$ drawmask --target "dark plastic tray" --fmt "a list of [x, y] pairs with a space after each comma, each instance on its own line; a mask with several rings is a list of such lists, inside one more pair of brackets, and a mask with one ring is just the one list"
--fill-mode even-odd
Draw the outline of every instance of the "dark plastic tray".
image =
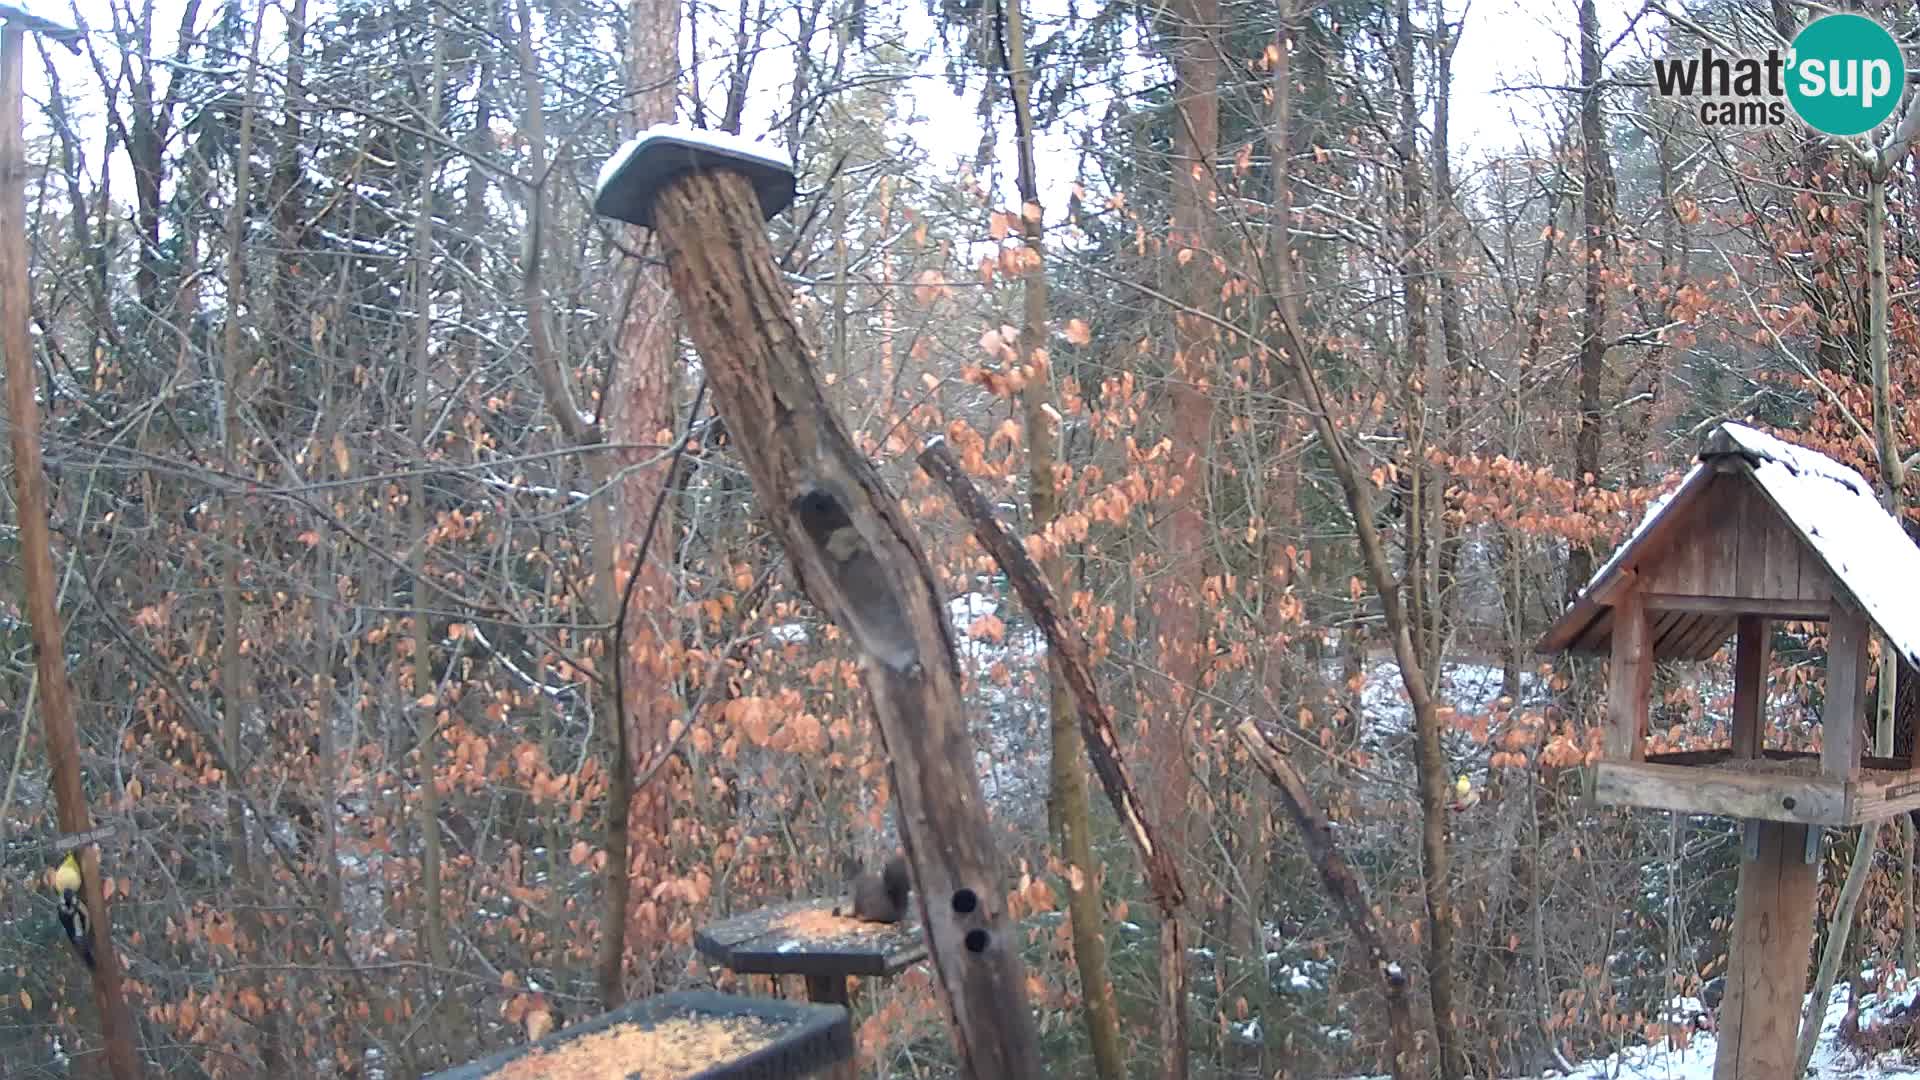
[[[536, 1048], [551, 1050], [585, 1035], [626, 1023], [658, 1021], [690, 1014], [749, 1016], [790, 1028], [771, 1043], [739, 1059], [693, 1074], [686, 1080], [782, 1080], [806, 1076], [851, 1058], [854, 1049], [848, 1012], [840, 1006], [810, 1004], [702, 991], [688, 991], [648, 998], [565, 1029], [533, 1044], [503, 1051], [480, 1060], [427, 1076], [424, 1080], [482, 1080]], [[636, 1062], [627, 1074], [628, 1080], [652, 1080], [645, 1062]]]

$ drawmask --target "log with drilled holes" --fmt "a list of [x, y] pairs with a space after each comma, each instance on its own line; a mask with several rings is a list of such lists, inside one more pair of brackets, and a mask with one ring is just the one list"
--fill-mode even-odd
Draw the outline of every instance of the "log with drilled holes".
[[636, 207], [657, 232], [693, 343], [702, 359], [716, 407], [739, 453], [771, 530], [779, 538], [807, 593], [850, 637], [863, 654], [864, 679], [890, 763], [899, 829], [913, 872], [930, 959], [945, 1000], [963, 1075], [1007, 1079], [1043, 1076], [1017, 932], [1005, 909], [1006, 883], [991, 834], [965, 716], [946, 605], [906, 516], [824, 399], [793, 311], [790, 291], [773, 260], [762, 222], [771, 203], [767, 178], [785, 164], [695, 133], [684, 137], [650, 132], [604, 171], [596, 206], [605, 214]]

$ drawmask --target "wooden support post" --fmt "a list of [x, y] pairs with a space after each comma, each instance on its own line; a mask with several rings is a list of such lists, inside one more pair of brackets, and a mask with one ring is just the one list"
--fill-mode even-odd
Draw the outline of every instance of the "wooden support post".
[[1731, 734], [1733, 757], [1747, 760], [1761, 756], [1765, 742], [1765, 707], [1771, 647], [1771, 623], [1763, 616], [1743, 614], [1738, 619], [1735, 664], [1735, 686]]
[[1792, 1075], [1814, 925], [1814, 905], [1818, 868], [1803, 857], [1809, 827], [1769, 821], [1747, 823], [1758, 832], [1757, 850], [1740, 867], [1726, 993], [1719, 1016], [1719, 1040], [1713, 1080], [1775, 1080]]
[[[811, 1003], [837, 1005], [850, 1010], [849, 979], [845, 976], [806, 975], [805, 980], [808, 999]], [[856, 1061], [851, 1058], [825, 1069], [822, 1074], [832, 1080], [856, 1080], [858, 1069]]]
[[787, 284], [774, 260], [754, 179], [792, 185], [791, 170], [742, 162], [737, 153], [669, 139], [640, 144], [624, 168], [603, 181], [599, 206], [631, 175], [629, 197], [648, 206], [652, 224], [715, 401], [773, 535], [780, 541], [806, 593], [839, 625], [862, 654], [863, 678], [889, 764], [898, 827], [913, 873], [929, 957], [948, 1010], [962, 1077], [1018, 1079], [1044, 1076], [1021, 950], [1025, 938], [1005, 906], [1007, 871], [997, 849], [972, 749], [946, 601], [907, 514], [825, 400]]
[[[24, 598], [39, 679], [40, 705], [59, 829], [70, 835], [91, 830], [67, 672], [63, 628], [58, 610], [47, 503], [47, 483], [41, 453], [40, 407], [29, 332], [30, 298], [25, 194], [27, 173], [23, 128], [23, 66], [26, 29], [21, 18], [8, 17], [0, 37], [0, 345], [4, 358]], [[99, 1010], [108, 1071], [115, 1080], [134, 1080], [144, 1074], [137, 1047], [138, 1032], [126, 1003], [120, 962], [112, 937], [111, 914], [104, 893], [98, 849], [89, 845], [80, 850], [83, 877], [82, 900], [91, 918], [94, 999]]]
[[1642, 591], [1636, 586], [1622, 593], [1614, 604], [1608, 714], [1605, 756], [1608, 761], [1639, 761], [1644, 759], [1644, 732], [1646, 728], [1654, 660], [1649, 621]]
[[1862, 708], [1867, 668], [1868, 627], [1864, 615], [1851, 605], [1841, 604], [1836, 606], [1828, 628], [1826, 685], [1822, 722], [1822, 773], [1830, 777], [1851, 778], [1859, 771], [1863, 740]]

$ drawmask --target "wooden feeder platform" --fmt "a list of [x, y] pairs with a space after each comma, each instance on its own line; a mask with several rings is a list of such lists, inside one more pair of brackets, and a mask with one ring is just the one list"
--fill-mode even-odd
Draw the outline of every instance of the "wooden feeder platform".
[[1737, 758], [1730, 747], [1709, 750], [1647, 755], [1643, 762], [1600, 762], [1589, 771], [1591, 794], [1601, 803], [1664, 809], [1678, 812], [1825, 826], [1856, 826], [1920, 808], [1920, 777], [1912, 774], [1903, 760], [1865, 756], [1852, 778], [1822, 776], [1820, 754], [1769, 749], [1759, 758]]
[[842, 997], [835, 1003], [844, 1003], [844, 985], [847, 976], [889, 977], [926, 957], [927, 951], [919, 922], [910, 920], [892, 924], [873, 923], [833, 915], [834, 898], [814, 898], [774, 905], [718, 922], [695, 933], [695, 948], [737, 974], [799, 975], [808, 977], [810, 994], [815, 979], [837, 981]]
[[785, 1080], [824, 1071], [852, 1058], [853, 1045], [850, 1020], [845, 1008], [703, 992], [682, 992], [645, 999], [561, 1031], [532, 1044], [503, 1051], [481, 1060], [428, 1076], [427, 1080]]
[[[813, 898], [772, 905], [710, 925], [695, 934], [695, 948], [736, 974], [804, 975], [808, 999], [813, 1003], [845, 1009], [850, 1007], [849, 976], [889, 977], [928, 956], [921, 925], [910, 918], [890, 925], [834, 915], [835, 898]], [[833, 1069], [835, 1080], [851, 1080], [856, 1074], [853, 1064], [847, 1061]]]

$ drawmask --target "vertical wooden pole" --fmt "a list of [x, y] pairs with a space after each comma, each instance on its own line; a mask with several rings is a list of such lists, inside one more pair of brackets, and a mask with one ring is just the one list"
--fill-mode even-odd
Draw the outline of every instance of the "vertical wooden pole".
[[1842, 603], [1837, 603], [1828, 628], [1826, 685], [1822, 721], [1822, 773], [1832, 777], [1850, 778], [1859, 770], [1863, 742], [1862, 706], [1867, 666], [1868, 629], [1863, 613]]
[[1644, 759], [1644, 732], [1646, 726], [1654, 660], [1649, 621], [1642, 592], [1636, 587], [1631, 587], [1616, 601], [1613, 611], [1612, 647], [1605, 756], [1608, 761], [1639, 761]]
[[1759, 830], [1758, 858], [1742, 862], [1739, 876], [1726, 991], [1719, 1018], [1720, 1035], [1712, 1080], [1779, 1080], [1792, 1075], [1796, 1054], [1796, 1042], [1813, 932], [1817, 867], [1804, 859], [1808, 826], [1761, 820], [1748, 825]]
[[[805, 980], [808, 1000], [813, 1003], [838, 1005], [850, 1010], [849, 978], [841, 975], [806, 975]], [[824, 1071], [830, 1080], [856, 1080], [858, 1073], [858, 1050], [856, 1046], [855, 1056]]]
[[[86, 833], [90, 828], [67, 678], [62, 627], [57, 610], [44, 469], [40, 453], [41, 427], [28, 326], [30, 304], [26, 226], [22, 82], [25, 30], [10, 22], [0, 32], [0, 347], [4, 354], [25, 597], [41, 692], [40, 710], [55, 793], [57, 821], [64, 834]], [[125, 1004], [118, 958], [111, 941], [110, 918], [102, 886], [97, 846], [82, 847], [83, 900], [91, 916], [95, 965], [92, 979], [109, 1069], [115, 1080], [129, 1080], [142, 1076], [131, 1017]]]
[[1731, 738], [1734, 757], [1750, 759], [1763, 756], [1767, 678], [1770, 665], [1771, 623], [1764, 616], [1742, 615], [1738, 621], [1735, 663], [1735, 685]]

